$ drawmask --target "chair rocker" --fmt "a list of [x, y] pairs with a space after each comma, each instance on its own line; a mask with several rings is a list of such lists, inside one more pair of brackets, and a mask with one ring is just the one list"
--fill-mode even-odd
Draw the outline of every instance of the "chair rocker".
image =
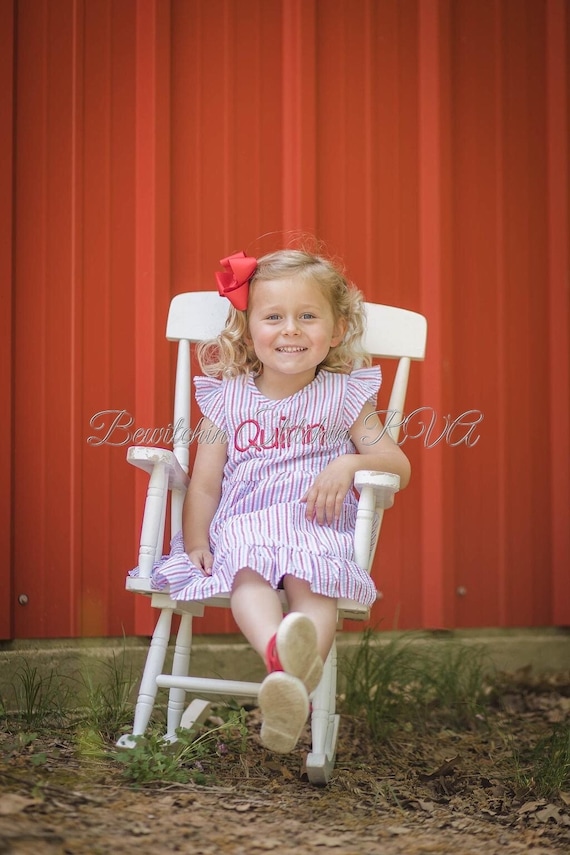
[[[162, 557], [167, 504], [170, 499], [171, 536], [181, 529], [183, 500], [189, 481], [188, 473], [191, 401], [190, 344], [216, 337], [225, 324], [228, 308], [217, 292], [195, 292], [176, 295], [170, 305], [166, 333], [167, 340], [178, 342], [173, 424], [177, 427], [172, 450], [149, 447], [129, 447], [127, 461], [150, 474], [142, 524], [138, 557], [139, 577], [127, 577], [126, 586], [128, 590], [151, 598], [151, 604], [159, 613], [142, 676], [131, 734], [124, 735], [116, 742], [119, 748], [133, 748], [136, 737], [145, 734], [159, 688], [169, 688], [166, 740], [175, 741], [177, 728], [190, 726], [208, 715], [209, 703], [201, 699], [202, 695], [230, 696], [234, 698], [256, 698], [261, 683], [196, 677], [189, 674], [193, 617], [202, 616], [206, 607], [230, 607], [229, 595], [189, 602], [172, 600], [167, 590], [154, 591], [150, 579], [154, 563]], [[427, 331], [426, 319], [420, 314], [394, 307], [366, 303], [367, 328], [363, 347], [373, 356], [398, 360], [384, 425], [396, 442], [403, 413], [411, 360], [424, 359]], [[305, 761], [309, 782], [318, 785], [327, 785], [334, 767], [339, 720], [336, 708], [337, 655], [334, 643], [325, 665], [322, 680], [312, 696], [311, 730], [312, 750]], [[356, 473], [354, 485], [360, 495], [354, 541], [354, 557], [359, 566], [370, 572], [378, 540], [384, 510], [392, 506], [400, 478], [394, 474], [362, 470]], [[369, 618], [369, 609], [356, 602], [338, 600], [338, 624], [341, 629], [343, 619], [364, 621]], [[175, 639], [171, 673], [163, 673], [174, 613], [180, 615], [180, 625]], [[187, 692], [197, 696], [185, 711]], [[280, 592], [285, 612], [287, 604], [284, 592]]]

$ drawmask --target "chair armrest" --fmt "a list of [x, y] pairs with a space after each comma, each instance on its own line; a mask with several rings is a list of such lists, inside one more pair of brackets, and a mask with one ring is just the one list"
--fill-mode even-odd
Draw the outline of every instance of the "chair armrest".
[[149, 478], [140, 537], [138, 562], [139, 572], [139, 579], [150, 579], [154, 563], [160, 558], [162, 552], [167, 503], [167, 499], [170, 491], [172, 496], [171, 515], [171, 524], [176, 530], [181, 527], [182, 502], [190, 480], [171, 450], [144, 446], [128, 448], [126, 461], [149, 474]]
[[393, 505], [395, 493], [399, 490], [400, 482], [399, 476], [390, 473], [367, 470], [358, 470], [354, 477], [354, 486], [360, 494], [358, 504], [354, 542], [355, 561], [363, 569], [370, 573], [384, 511]]
[[385, 509], [392, 507], [395, 493], [400, 489], [400, 477], [392, 473], [374, 471], [370, 470], [360, 470], [355, 473], [354, 480], [354, 486], [360, 494], [365, 487], [371, 487], [374, 497], [376, 508]]
[[154, 469], [157, 464], [164, 464], [168, 479], [168, 489], [170, 489], [186, 491], [189, 483], [189, 477], [183, 469], [172, 451], [166, 449], [144, 446], [137, 446], [128, 448], [127, 455], [127, 462], [145, 471], [151, 476]]

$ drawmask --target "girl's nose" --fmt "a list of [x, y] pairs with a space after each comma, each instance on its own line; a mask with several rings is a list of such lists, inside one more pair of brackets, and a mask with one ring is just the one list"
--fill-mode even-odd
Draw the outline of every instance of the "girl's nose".
[[294, 334], [298, 334], [299, 330], [297, 322], [295, 318], [287, 318], [285, 322], [284, 332], [289, 335]]

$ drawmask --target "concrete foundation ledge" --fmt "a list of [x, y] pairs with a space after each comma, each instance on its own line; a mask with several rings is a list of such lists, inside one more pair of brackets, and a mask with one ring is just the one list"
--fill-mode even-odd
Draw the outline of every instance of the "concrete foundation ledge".
[[[10, 641], [0, 642], [0, 700], [6, 701], [26, 671], [40, 677], [68, 677], [81, 683], [87, 675], [93, 680], [104, 679], [111, 669], [121, 669], [125, 677], [131, 676], [135, 683], [142, 672], [149, 644], [148, 638], [123, 638]], [[570, 628], [486, 629], [473, 630], [398, 632], [378, 632], [373, 635], [373, 644], [381, 648], [396, 641], [417, 645], [459, 645], [476, 646], [484, 652], [489, 668], [511, 673], [527, 667], [534, 675], [570, 671]], [[203, 636], [195, 636], [192, 661], [192, 673], [198, 676], [222, 677], [231, 675], [231, 679], [251, 681], [262, 680], [265, 670], [259, 658], [241, 636]], [[362, 633], [343, 632], [338, 634], [337, 644], [340, 660], [356, 650], [362, 639]], [[165, 670], [169, 667], [170, 653]]]

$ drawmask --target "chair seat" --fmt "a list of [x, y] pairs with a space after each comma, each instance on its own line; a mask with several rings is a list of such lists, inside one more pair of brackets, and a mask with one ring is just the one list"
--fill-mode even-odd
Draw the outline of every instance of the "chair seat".
[[[152, 597], [152, 605], [156, 608], [171, 608], [177, 613], [190, 613], [195, 616], [202, 615], [206, 607], [228, 608], [230, 603], [230, 597], [229, 593], [194, 601], [173, 601], [169, 594], [168, 586], [158, 591], [152, 587], [151, 579], [127, 576], [125, 589], [129, 592], [143, 594]], [[360, 620], [368, 620], [370, 613], [369, 607], [357, 602], [341, 597], [338, 601], [339, 619]], [[278, 591], [284, 609], [287, 609], [287, 599], [284, 591]]]

